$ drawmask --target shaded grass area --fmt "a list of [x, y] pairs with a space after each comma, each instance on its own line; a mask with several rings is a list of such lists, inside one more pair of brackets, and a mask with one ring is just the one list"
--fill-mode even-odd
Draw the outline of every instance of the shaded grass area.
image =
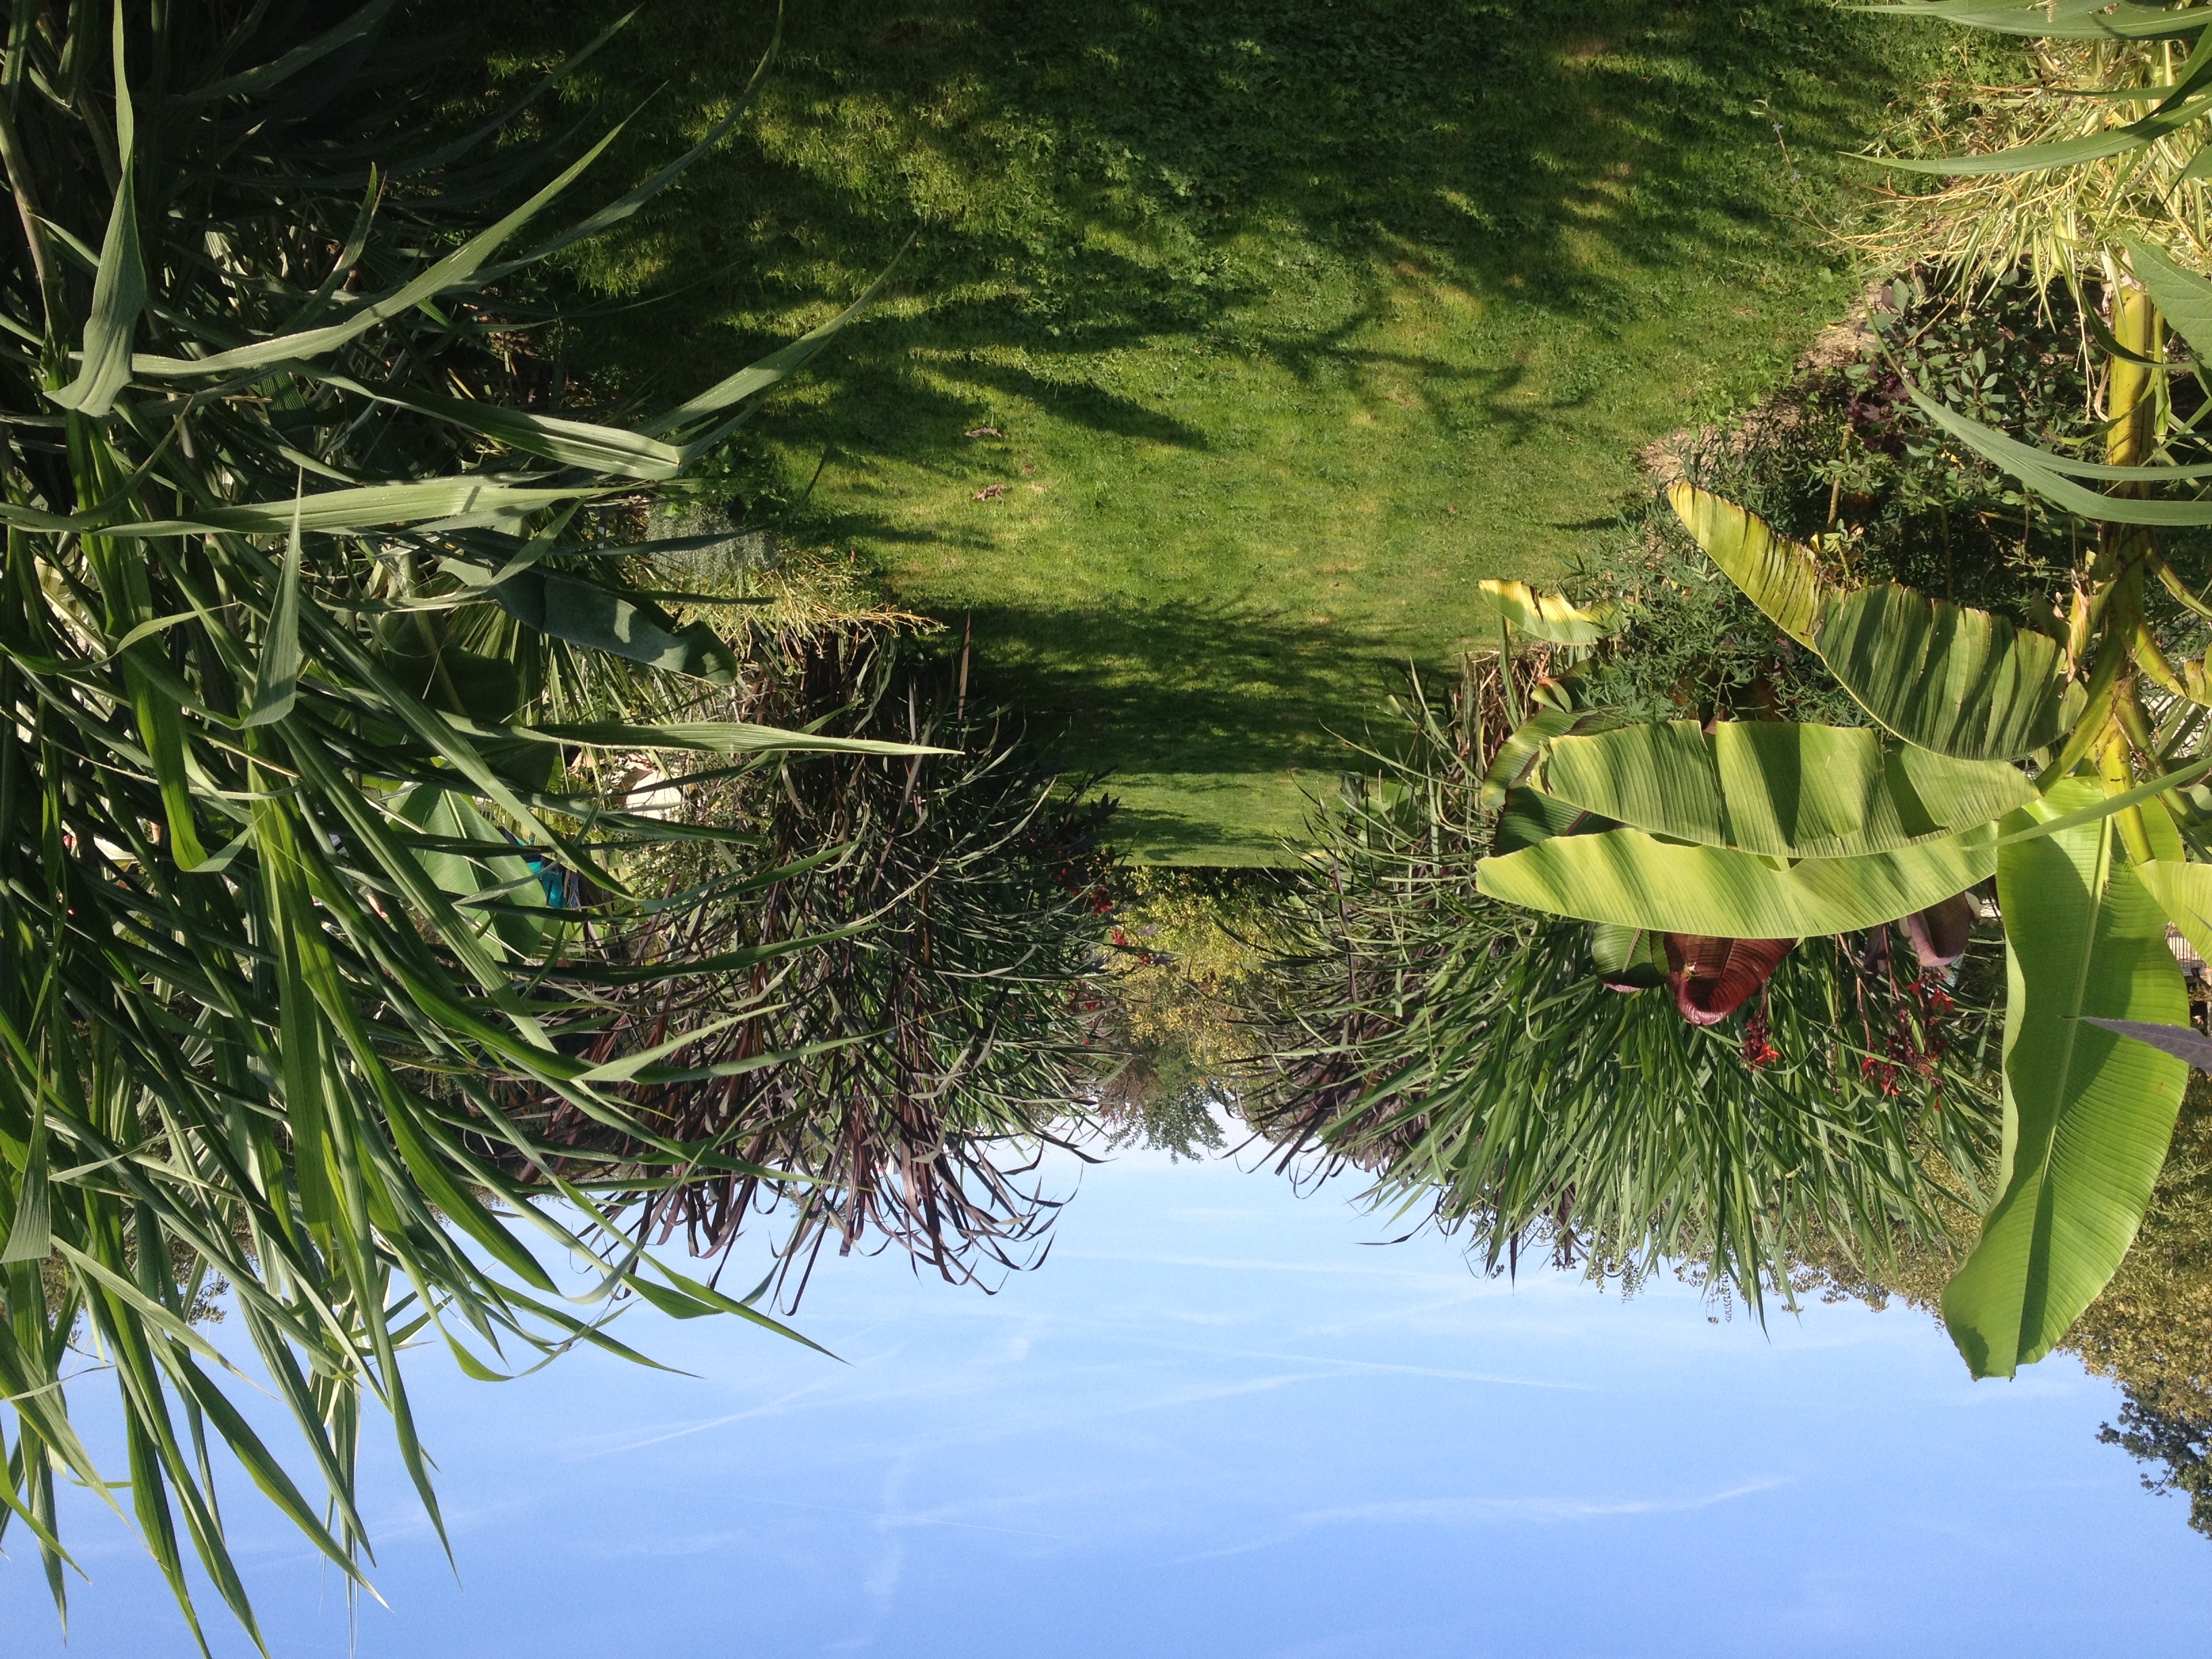
[[[1633, 489], [1639, 446], [1753, 395], [1853, 293], [1822, 237], [1844, 198], [1837, 153], [1863, 143], [1929, 38], [1812, 0], [1703, 5], [1619, 0], [1218, 0], [1200, 6], [1105, 0], [850, 0], [794, 7], [780, 60], [740, 138], [578, 266], [596, 289], [653, 302], [605, 317], [572, 340], [577, 362], [640, 386], [690, 387], [828, 316], [898, 257], [892, 292], [732, 449], [724, 485], [750, 517], [867, 556], [902, 602], [973, 626], [984, 680], [1063, 735], [1072, 765], [1115, 769], [1142, 851], [1189, 859], [1249, 860], [1297, 822], [1297, 777], [1327, 771], [1403, 662], [1441, 665], [1486, 636], [1474, 586], [1486, 574], [1559, 580], [1590, 553]], [[618, 106], [661, 84], [623, 141], [642, 164], [727, 108], [770, 30], [768, 6], [651, 8], [596, 65], [585, 94]], [[531, 40], [533, 56], [495, 60], [516, 78], [614, 15], [600, 3], [502, 4], [487, 14], [489, 40]]]

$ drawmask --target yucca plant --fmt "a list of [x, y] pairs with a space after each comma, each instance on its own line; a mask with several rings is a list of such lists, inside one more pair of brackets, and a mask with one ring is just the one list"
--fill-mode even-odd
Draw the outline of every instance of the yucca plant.
[[2204, 18], [2168, 8], [1982, 4], [1874, 8], [2037, 37], [1990, 63], [1972, 63], [1963, 78], [1933, 82], [1904, 112], [1893, 137], [1871, 156], [1885, 168], [1917, 176], [1919, 187], [1890, 195], [1865, 229], [1849, 239], [1858, 250], [1892, 269], [1925, 264], [1970, 293], [2025, 270], [2040, 291], [2069, 290], [2086, 310], [2116, 275], [2107, 260], [2126, 240], [2148, 241], [2198, 270], [2212, 253], [2207, 223], [2209, 161], [2202, 161], [2212, 82], [2188, 38], [2204, 27]]
[[[216, 1445], [353, 1582], [368, 1547], [354, 1492], [362, 1417], [377, 1401], [433, 1521], [438, 1511], [407, 1402], [401, 1348], [434, 1341], [482, 1376], [590, 1342], [633, 1288], [683, 1311], [755, 1311], [650, 1260], [641, 1237], [596, 1206], [593, 1176], [506, 1108], [518, 1093], [552, 1100], [649, 1150], [664, 1180], [746, 1166], [641, 1124], [621, 1093], [663, 1079], [653, 1054], [593, 1048], [639, 984], [718, 969], [743, 973], [787, 947], [748, 940], [717, 958], [611, 959], [600, 933], [775, 872], [740, 860], [704, 892], [670, 896], [641, 884], [642, 850], [690, 830], [608, 806], [564, 781], [596, 744], [752, 758], [794, 747], [873, 750], [881, 744], [657, 718], [731, 672], [726, 647], [635, 583], [641, 550], [606, 547], [593, 508], [673, 481], [826, 337], [826, 330], [684, 401], [617, 426], [559, 413], [527, 360], [535, 263], [623, 218], [729, 130], [743, 103], [659, 173], [550, 231], [538, 227], [615, 136], [501, 144], [513, 110], [449, 132], [416, 94], [442, 44], [385, 34], [394, 6], [15, 3], [0, 73], [0, 151], [18, 212], [0, 264], [0, 518], [8, 536], [0, 617], [0, 1385], [12, 1424], [0, 1515], [35, 1540], [58, 1604], [68, 1559], [56, 1512], [58, 1478], [127, 1506], [197, 1633], [186, 1553], [259, 1641], [216, 1503]], [[303, 1436], [307, 1476], [297, 1480], [234, 1403], [250, 1364]], [[97, 1467], [71, 1415], [104, 1375], [121, 1417], [128, 1472]], [[556, 862], [591, 884], [588, 909], [556, 905], [526, 859]], [[592, 1265], [580, 1290], [541, 1267], [533, 1239]], [[230, 1311], [219, 1330], [194, 1319], [218, 1287]]]
[[[1527, 671], [1492, 662], [1468, 674], [1452, 708], [1437, 708], [1415, 681], [1388, 743], [1366, 750], [1372, 773], [1316, 823], [1313, 867], [1279, 908], [1276, 962], [1250, 1014], [1270, 1039], [1243, 1110], [1291, 1170], [1353, 1165], [1373, 1176], [1372, 1200], [1400, 1214], [1423, 1211], [1446, 1230], [1469, 1229], [1486, 1263], [1510, 1266], [1534, 1242], [1561, 1262], [1632, 1281], [1665, 1263], [1697, 1260], [1757, 1307], [1768, 1289], [1788, 1290], [1792, 1243], [1816, 1234], [1881, 1261], [1897, 1237], [1931, 1229], [1943, 1182], [1968, 1192], [1993, 1152], [1996, 1105], [1987, 1084], [1989, 958], [1976, 951], [1952, 983], [1896, 968], [1885, 933], [1813, 939], [1709, 977], [1657, 958], [1648, 939], [1536, 915], [1477, 890], [1476, 872], [1495, 844], [1524, 840], [1548, 804], [1518, 785], [1497, 799], [1498, 715]], [[1728, 1009], [1695, 1006], [1695, 994], [1724, 988]]]

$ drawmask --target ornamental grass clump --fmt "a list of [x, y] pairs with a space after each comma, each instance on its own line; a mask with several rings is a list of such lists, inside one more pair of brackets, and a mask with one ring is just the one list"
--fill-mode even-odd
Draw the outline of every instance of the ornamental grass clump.
[[[899, 1249], [950, 1282], [981, 1284], [1042, 1259], [1057, 1206], [1039, 1177], [1042, 1153], [1081, 1133], [1097, 1068], [1114, 855], [1102, 840], [1112, 805], [1058, 774], [1008, 714], [968, 696], [968, 665], [902, 659], [896, 640], [864, 628], [807, 635], [745, 702], [745, 713], [811, 731], [883, 739], [886, 750], [747, 769], [677, 769], [686, 783], [676, 838], [651, 855], [656, 888], [714, 896], [643, 921], [620, 948], [632, 960], [750, 961], [738, 970], [654, 978], [580, 1052], [594, 1063], [649, 1044], [659, 1080], [626, 1092], [636, 1120], [665, 1141], [720, 1147], [731, 1161], [667, 1182], [650, 1136], [609, 1124], [580, 1103], [541, 1089], [518, 1111], [542, 1141], [574, 1149], [580, 1172], [619, 1166], [637, 1178], [635, 1227], [723, 1257], [749, 1224], [775, 1238], [777, 1294], [794, 1310], [821, 1254]], [[757, 950], [767, 939], [805, 948], [780, 957]]]

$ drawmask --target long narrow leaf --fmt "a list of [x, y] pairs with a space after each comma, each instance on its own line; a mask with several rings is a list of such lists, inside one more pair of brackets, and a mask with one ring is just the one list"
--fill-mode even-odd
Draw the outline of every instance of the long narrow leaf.
[[[2010, 986], [2004, 1044], [2008, 1168], [1977, 1247], [1943, 1292], [1944, 1320], [1975, 1376], [2007, 1376], [2047, 1353], [2110, 1278], [2131, 1243], [2167, 1148], [2187, 1072], [2179, 1060], [2085, 1024], [2085, 1016], [2179, 1025], [2187, 1020], [2186, 988], [2166, 941], [2166, 919], [2128, 866], [2116, 859], [2109, 820], [2002, 849], [1998, 867], [1999, 901], [2006, 921]], [[2045, 817], [2085, 805], [2101, 786], [2084, 778], [2063, 782], [2024, 815]]]

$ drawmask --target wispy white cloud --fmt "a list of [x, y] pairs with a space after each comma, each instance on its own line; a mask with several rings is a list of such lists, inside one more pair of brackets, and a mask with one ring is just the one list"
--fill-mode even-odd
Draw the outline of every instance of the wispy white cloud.
[[1438, 1282], [1463, 1282], [1462, 1276], [1429, 1270], [1347, 1264], [1341, 1262], [1192, 1256], [1074, 1250], [1060, 1251], [1062, 1259], [1116, 1262], [1137, 1265], [1205, 1268], [1215, 1270], [1261, 1272], [1332, 1277], [1358, 1276]]
[[582, 1437], [569, 1441], [563, 1449], [565, 1461], [580, 1461], [628, 1454], [750, 1419], [776, 1415], [798, 1401], [825, 1392], [832, 1380], [825, 1377], [750, 1407], [705, 1419], [618, 1434]]
[[1223, 1357], [1294, 1363], [1329, 1367], [1330, 1370], [1311, 1373], [1316, 1376], [1376, 1373], [1408, 1375], [1520, 1388], [1583, 1392], [1597, 1391], [1596, 1385], [1394, 1362], [1373, 1361], [1317, 1355], [1258, 1351], [1209, 1349], [1201, 1352]]
[[1780, 1488], [1787, 1483], [1780, 1477], [1765, 1477], [1707, 1494], [1674, 1498], [1600, 1498], [1542, 1497], [1390, 1500], [1313, 1510], [1292, 1517], [1292, 1525], [1308, 1527], [1342, 1522], [1418, 1522], [1433, 1524], [1475, 1524], [1505, 1519], [1571, 1521], [1612, 1516], [1689, 1512], [1707, 1509], [1735, 1499]]
[[884, 1553], [863, 1582], [863, 1590], [869, 1597], [880, 1604], [888, 1603], [896, 1589], [903, 1571], [905, 1551], [903, 1540], [894, 1534]]
[[[984, 1532], [1058, 1543], [1073, 1542], [1062, 1534], [960, 1519], [958, 1512], [977, 1505], [945, 1505], [922, 1511], [903, 1511], [829, 1504], [724, 1490], [714, 1494], [717, 1504], [752, 1504], [848, 1516], [870, 1522], [874, 1531], [888, 1534], [916, 1528], [933, 1527]], [[607, 1559], [702, 1553], [757, 1540], [757, 1534], [746, 1528], [726, 1528], [605, 1543], [590, 1549], [592, 1555]]]
[[1276, 1530], [1243, 1543], [1182, 1558], [1192, 1562], [1252, 1553], [1328, 1526], [1370, 1524], [1469, 1527], [1510, 1522], [1566, 1522], [1632, 1516], [1692, 1512], [1782, 1487], [1788, 1483], [1781, 1477], [1764, 1477], [1715, 1492], [1680, 1497], [1611, 1498], [1537, 1496], [1384, 1500], [1310, 1510], [1291, 1516]]

